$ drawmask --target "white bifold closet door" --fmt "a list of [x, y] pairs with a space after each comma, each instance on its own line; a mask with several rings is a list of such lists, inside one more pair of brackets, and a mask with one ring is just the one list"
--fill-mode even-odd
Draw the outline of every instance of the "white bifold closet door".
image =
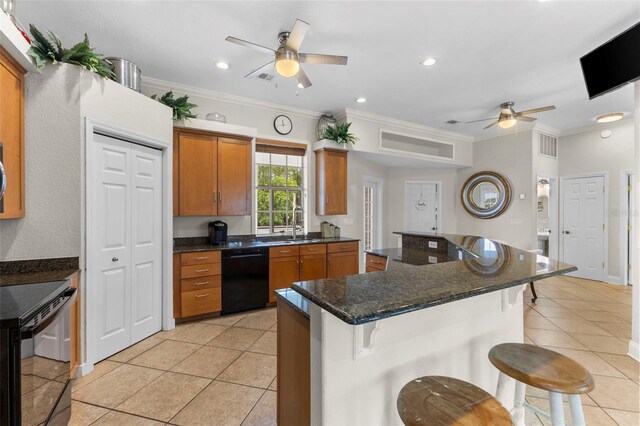
[[94, 138], [93, 172], [94, 176], [93, 213], [95, 217], [91, 219], [94, 245], [88, 249], [93, 251], [95, 269], [89, 278], [86, 286], [94, 286], [89, 294], [98, 299], [87, 301], [88, 309], [96, 309], [96, 323], [92, 325], [97, 336], [96, 361], [107, 357], [161, 330], [162, 293], [162, 151], [102, 135], [96, 134]]

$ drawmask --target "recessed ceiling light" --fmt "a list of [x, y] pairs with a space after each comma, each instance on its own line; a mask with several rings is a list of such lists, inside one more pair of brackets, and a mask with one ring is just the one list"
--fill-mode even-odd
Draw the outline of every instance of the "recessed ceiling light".
[[596, 117], [596, 121], [599, 123], [608, 123], [620, 120], [624, 117], [624, 113], [620, 112], [616, 112], [614, 113], [610, 113], [606, 114]]
[[431, 66], [435, 64], [436, 63], [436, 59], [432, 57], [429, 57], [422, 61], [422, 65], [427, 66]]
[[354, 102], [359, 103], [364, 103], [368, 100], [367, 99], [363, 97], [360, 97], [354, 100], [356, 101]]
[[228, 63], [221, 61], [220, 61], [216, 63], [216, 67], [221, 70], [228, 70], [230, 67]]

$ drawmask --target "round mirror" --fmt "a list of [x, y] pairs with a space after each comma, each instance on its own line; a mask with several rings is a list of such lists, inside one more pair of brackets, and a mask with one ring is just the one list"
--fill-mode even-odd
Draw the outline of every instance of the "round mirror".
[[468, 213], [476, 218], [487, 219], [499, 216], [508, 208], [511, 200], [511, 189], [507, 180], [502, 176], [494, 172], [484, 171], [472, 175], [465, 183], [461, 191], [461, 199], [463, 206]]

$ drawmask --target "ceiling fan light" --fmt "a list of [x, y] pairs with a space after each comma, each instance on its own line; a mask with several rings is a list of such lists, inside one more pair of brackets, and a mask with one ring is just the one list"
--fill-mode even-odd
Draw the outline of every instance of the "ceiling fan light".
[[276, 61], [275, 65], [277, 72], [281, 75], [285, 77], [291, 77], [296, 76], [298, 72], [300, 67], [298, 62], [294, 60], [290, 59], [281, 59]]
[[514, 118], [506, 118], [508, 119], [500, 120], [498, 123], [498, 124], [501, 128], [506, 129], [513, 127], [517, 122], [518, 121]]

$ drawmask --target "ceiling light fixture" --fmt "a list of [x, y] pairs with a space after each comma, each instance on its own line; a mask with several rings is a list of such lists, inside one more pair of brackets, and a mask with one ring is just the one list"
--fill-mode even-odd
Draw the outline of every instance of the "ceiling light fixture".
[[364, 103], [368, 100], [367, 99], [363, 97], [360, 97], [354, 100], [356, 101], [354, 102], [359, 103]]
[[278, 73], [284, 77], [292, 77], [298, 74], [300, 67], [299, 60], [297, 55], [295, 51], [289, 50], [281, 46], [276, 53], [275, 67]]
[[228, 63], [221, 61], [220, 61], [216, 63], [216, 67], [221, 70], [228, 70], [230, 67]]
[[301, 83], [297, 83], [297, 88], [302, 89], [304, 89], [304, 85]]
[[513, 127], [517, 122], [516, 116], [515, 115], [510, 113], [506, 114], [502, 113], [499, 119], [498, 124], [501, 128], [506, 129]]
[[624, 117], [624, 113], [620, 112], [616, 112], [614, 113], [610, 113], [602, 115], [596, 117], [596, 121], [599, 123], [607, 123], [614, 122], [620, 120]]
[[432, 57], [428, 57], [430, 58], [426, 58], [422, 63], [423, 66], [431, 66], [435, 64], [436, 63], [436, 59]]

